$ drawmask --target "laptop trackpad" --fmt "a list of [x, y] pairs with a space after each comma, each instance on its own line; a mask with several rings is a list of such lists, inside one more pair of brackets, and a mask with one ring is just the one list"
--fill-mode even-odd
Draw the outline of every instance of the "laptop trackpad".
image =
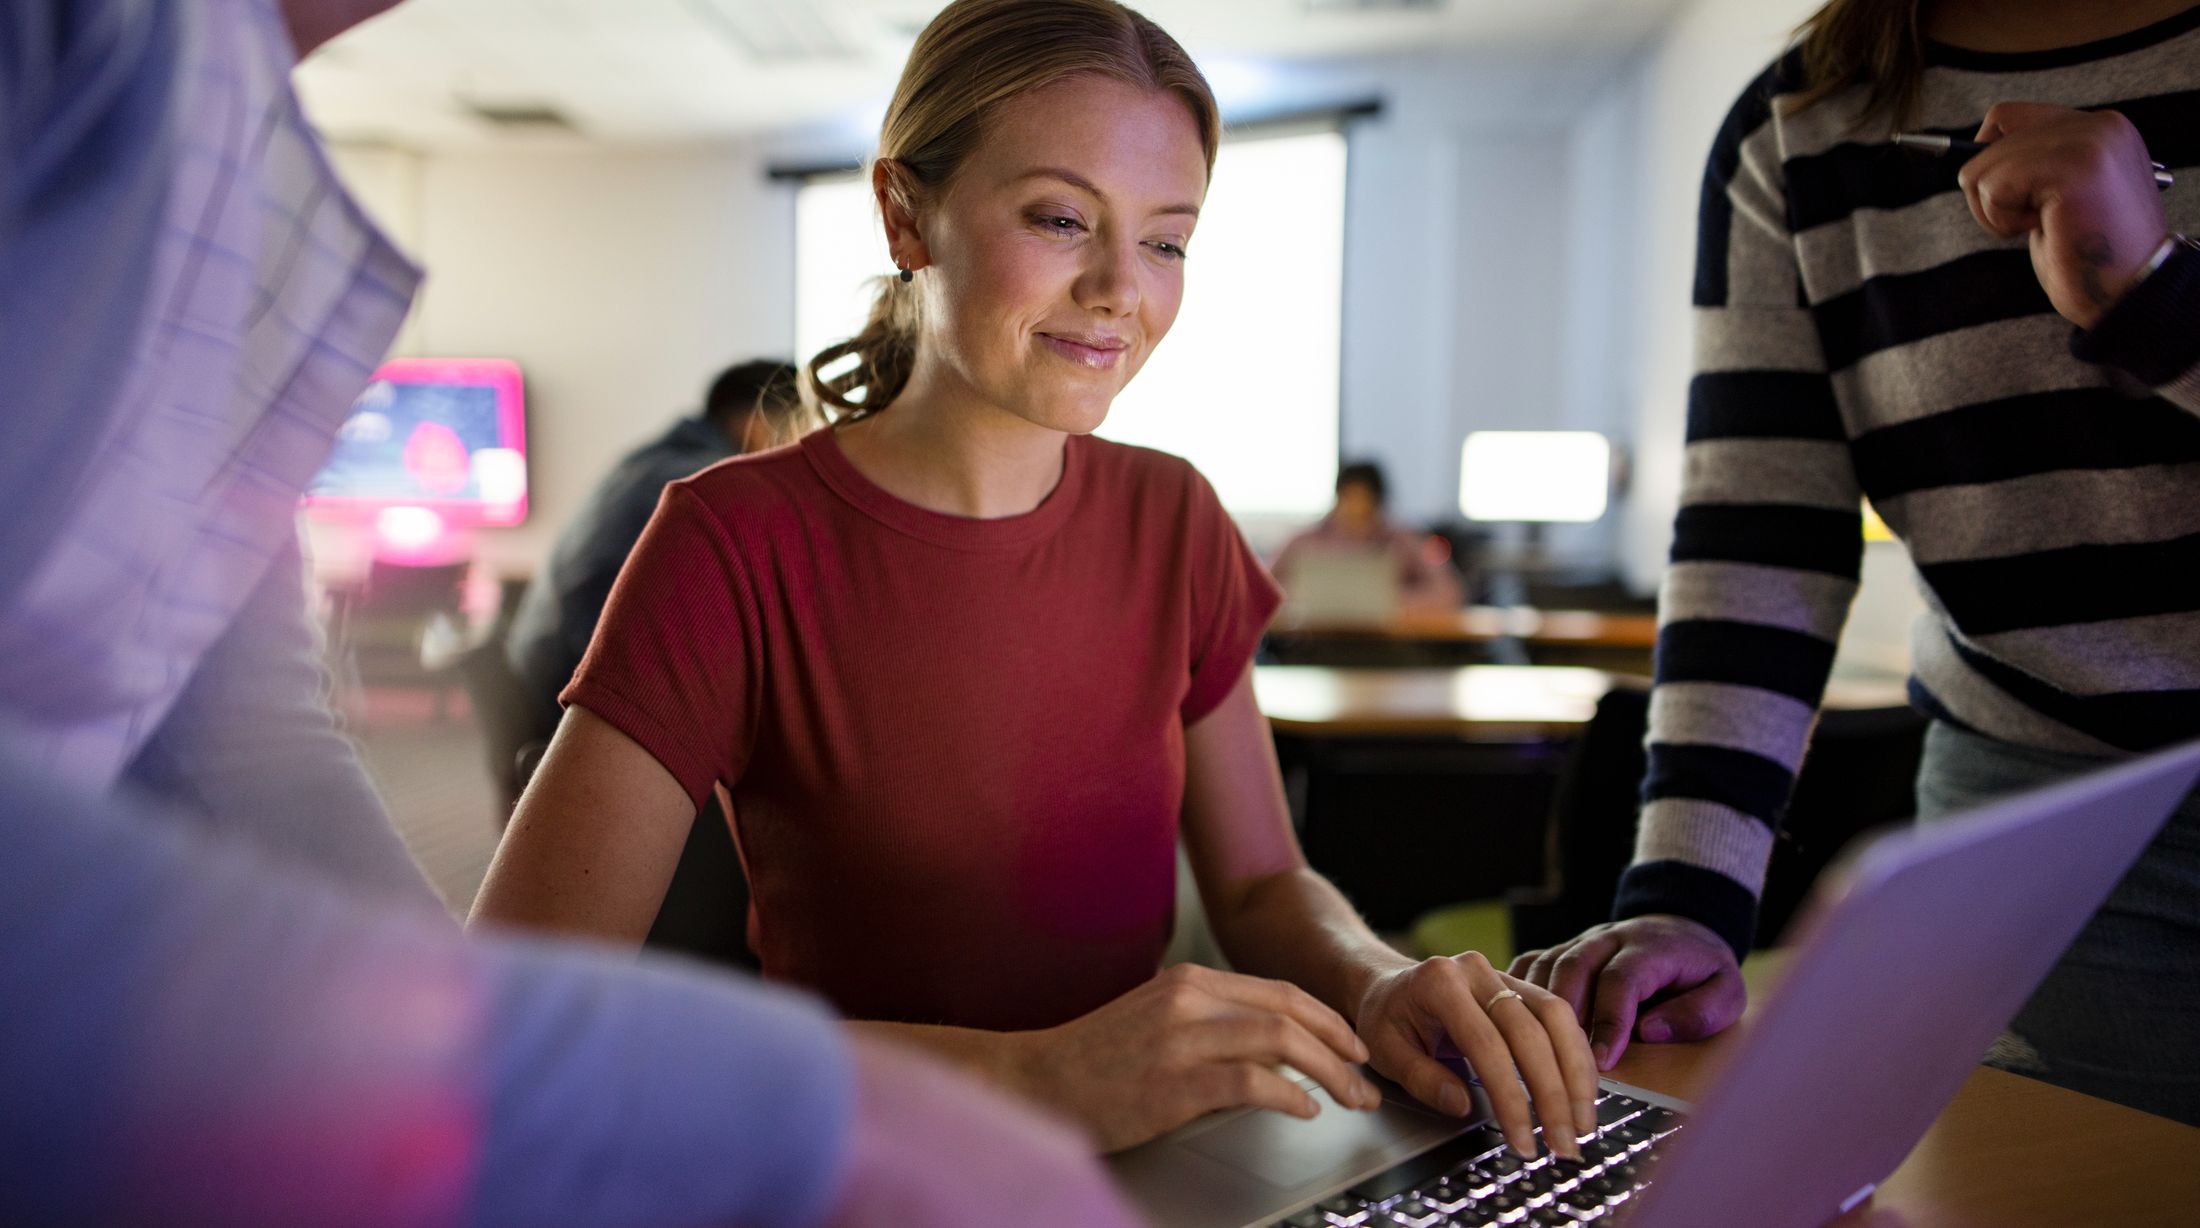
[[1303, 1120], [1280, 1113], [1259, 1111], [1244, 1113], [1183, 1143], [1186, 1148], [1282, 1189], [1292, 1189], [1336, 1171], [1351, 1170], [1395, 1155], [1402, 1131], [1384, 1127], [1393, 1113], [1412, 1111], [1388, 1104], [1373, 1116], [1339, 1107], [1320, 1089], [1312, 1089], [1322, 1110], [1313, 1120]]
[[1412, 1107], [1406, 1094], [1373, 1075], [1386, 1094], [1384, 1104], [1372, 1114], [1343, 1109], [1313, 1081], [1288, 1070], [1322, 1109], [1311, 1122], [1264, 1110], [1233, 1110], [1197, 1121], [1141, 1146], [1110, 1156], [1109, 1165], [1125, 1190], [1157, 1228], [1227, 1228], [1272, 1222], [1279, 1212], [1379, 1172], [1460, 1132], [1468, 1123]]

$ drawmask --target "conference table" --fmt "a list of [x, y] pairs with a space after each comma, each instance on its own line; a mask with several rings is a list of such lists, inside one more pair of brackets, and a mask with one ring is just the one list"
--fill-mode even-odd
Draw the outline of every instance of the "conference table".
[[[2200, 1224], [2200, 1129], [1982, 1065], [1976, 1069], [1908, 1156], [1865, 1205], [1834, 1222], [1840, 1228], [2061, 1228], [2132, 1225], [2163, 1226]], [[1631, 1045], [1610, 1077], [1695, 1102], [1711, 1086], [1721, 1060], [1741, 1034], [1734, 1030], [1698, 1044]], [[1744, 967], [1753, 988], [1752, 1005], [1739, 1028], [1752, 1026], [1761, 989], [1777, 979], [1778, 952], [1759, 952]]]
[[[1288, 797], [1305, 854], [1380, 928], [1407, 929], [1429, 910], [1466, 900], [1488, 898], [1551, 880], [1549, 822], [1569, 753], [1606, 693], [1616, 687], [1647, 688], [1649, 679], [1583, 667], [1474, 665], [1450, 667], [1370, 668], [1259, 665], [1253, 673], [1256, 698], [1273, 732]], [[1828, 686], [1827, 703], [1838, 708], [1877, 709], [1905, 705], [1902, 678], [1839, 679]]]
[[1404, 610], [1378, 620], [1348, 621], [1295, 614], [1288, 605], [1266, 631], [1269, 656], [1280, 662], [1311, 665], [1408, 667], [1449, 666], [1477, 663], [1568, 665], [1638, 672], [1649, 670], [1658, 627], [1654, 614], [1523, 607], [1477, 606], [1454, 610]]
[[1336, 638], [1368, 638], [1423, 642], [1483, 642], [1510, 639], [1532, 646], [1648, 649], [1655, 645], [1657, 624], [1654, 613], [1611, 613], [1583, 610], [1545, 610], [1522, 606], [1473, 606], [1458, 610], [1400, 611], [1381, 621], [1359, 622], [1290, 617], [1288, 611], [1270, 627], [1271, 635]]
[[[1262, 665], [1254, 667], [1255, 694], [1275, 733], [1311, 738], [1428, 738], [1474, 742], [1507, 743], [1570, 737], [1588, 722], [1604, 694], [1616, 686], [1648, 687], [1648, 679], [1584, 667], [1481, 665], [1403, 668]], [[1826, 705], [1841, 708], [1896, 707], [1907, 702], [1904, 680], [1891, 676], [1832, 679], [1826, 693]]]

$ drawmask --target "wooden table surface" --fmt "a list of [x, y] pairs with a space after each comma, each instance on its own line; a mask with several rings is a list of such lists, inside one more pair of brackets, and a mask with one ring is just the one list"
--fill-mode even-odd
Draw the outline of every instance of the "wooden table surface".
[[1402, 611], [1381, 622], [1367, 623], [1291, 620], [1287, 615], [1270, 628], [1273, 634], [1304, 637], [1375, 638], [1425, 642], [1481, 642], [1511, 638], [1533, 645], [1648, 649], [1654, 645], [1657, 626], [1655, 615], [1644, 613], [1608, 613], [1578, 610], [1542, 610], [1526, 607], [1476, 606], [1454, 611]]
[[[1592, 717], [1598, 700], [1615, 685], [1648, 686], [1647, 680], [1580, 667], [1480, 665], [1432, 668], [1351, 668], [1287, 665], [1257, 665], [1253, 681], [1260, 706], [1277, 732], [1314, 737], [1439, 737], [1473, 741], [1510, 742], [1573, 735]], [[1827, 690], [1828, 706], [1851, 708], [1898, 706], [1907, 701], [1902, 681], [1836, 679]]]
[[1255, 668], [1254, 684], [1260, 707], [1277, 731], [1312, 736], [1431, 736], [1493, 741], [1510, 741], [1570, 735], [1593, 715], [1597, 702], [1614, 683], [1614, 675], [1588, 668], [1490, 665], [1401, 669], [1266, 665]]
[[[2200, 1224], [2200, 1129], [1982, 1065], [1976, 1069], [1903, 1163], [1880, 1186], [1868, 1204], [1834, 1222], [1840, 1228], [2083, 1228], [2129, 1225], [2176, 1226]], [[1610, 1077], [1686, 1099], [1699, 1099], [1716, 1072], [1719, 1059], [1740, 1034], [1732, 1030], [1703, 1043], [1630, 1046]], [[1744, 972], [1756, 987], [1777, 976], [1753, 955]], [[1753, 992], [1751, 1010], [1740, 1027], [1747, 1027], [1761, 995]]]

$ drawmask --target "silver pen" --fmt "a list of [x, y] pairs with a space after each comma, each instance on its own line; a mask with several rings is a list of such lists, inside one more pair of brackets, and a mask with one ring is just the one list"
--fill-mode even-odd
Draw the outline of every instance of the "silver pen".
[[[1890, 140], [1898, 147], [1938, 155], [1958, 154], [1967, 158], [1983, 151], [1988, 147], [1987, 143], [1938, 134], [1907, 132], [1894, 134]], [[2174, 184], [2174, 175], [2159, 162], [2150, 162], [2155, 183], [2158, 189], [2166, 190]]]

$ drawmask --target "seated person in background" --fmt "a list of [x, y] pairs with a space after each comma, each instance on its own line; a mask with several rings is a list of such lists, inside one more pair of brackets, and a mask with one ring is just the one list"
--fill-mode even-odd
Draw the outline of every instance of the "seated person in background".
[[774, 446], [795, 432], [801, 413], [792, 364], [775, 360], [752, 360], [725, 369], [710, 386], [701, 415], [681, 419], [657, 439], [622, 457], [560, 534], [551, 555], [531, 581], [518, 606], [505, 653], [513, 671], [540, 708], [544, 736], [558, 721], [557, 695], [570, 680], [590, 641], [616, 576], [656, 507], [665, 486], [728, 458]]
[[1341, 554], [1386, 554], [1394, 560], [1397, 576], [1397, 607], [1404, 610], [1456, 610], [1464, 604], [1465, 588], [1461, 576], [1449, 563], [1449, 546], [1439, 537], [1396, 526], [1387, 519], [1387, 485], [1381, 468], [1371, 460], [1342, 465], [1335, 482], [1336, 500], [1332, 511], [1314, 526], [1293, 537], [1276, 558], [1275, 573], [1288, 592], [1293, 588], [1295, 570], [1310, 556]]
[[[1180, 459], [1090, 436], [1177, 316], [1189, 243], [1220, 135], [1214, 96], [1175, 40], [1114, 0], [955, 0], [919, 35], [887, 115], [872, 179], [893, 264], [862, 333], [811, 360], [806, 388], [841, 413], [836, 427], [672, 485], [624, 572], [566, 700], [571, 705], [492, 862], [474, 918], [639, 943], [655, 916], [696, 811], [720, 781], [729, 789], [753, 893], [749, 930], [767, 978], [819, 988], [869, 1033], [923, 1046], [1081, 1122], [1101, 1149], [1125, 1148], [1212, 1110], [1251, 1104], [1309, 1117], [1320, 1103], [1274, 1069], [1289, 1062], [1354, 1109], [1381, 1102], [1354, 1064], [1366, 1060], [1427, 1103], [1463, 1116], [1470, 1093], [1436, 1056], [1449, 1041], [1479, 1069], [1510, 1142], [1532, 1151], [1530, 1095], [1555, 1151], [1572, 1155], [1595, 1096], [1586, 1039], [1563, 1002], [1499, 974], [1480, 954], [1418, 961], [1385, 946], [1301, 855], [1251, 681], [1250, 658], [1279, 596], [1205, 481]], [[1179, 821], [1205, 904], [1234, 973], [1187, 966], [1157, 975], [1173, 919]]]

